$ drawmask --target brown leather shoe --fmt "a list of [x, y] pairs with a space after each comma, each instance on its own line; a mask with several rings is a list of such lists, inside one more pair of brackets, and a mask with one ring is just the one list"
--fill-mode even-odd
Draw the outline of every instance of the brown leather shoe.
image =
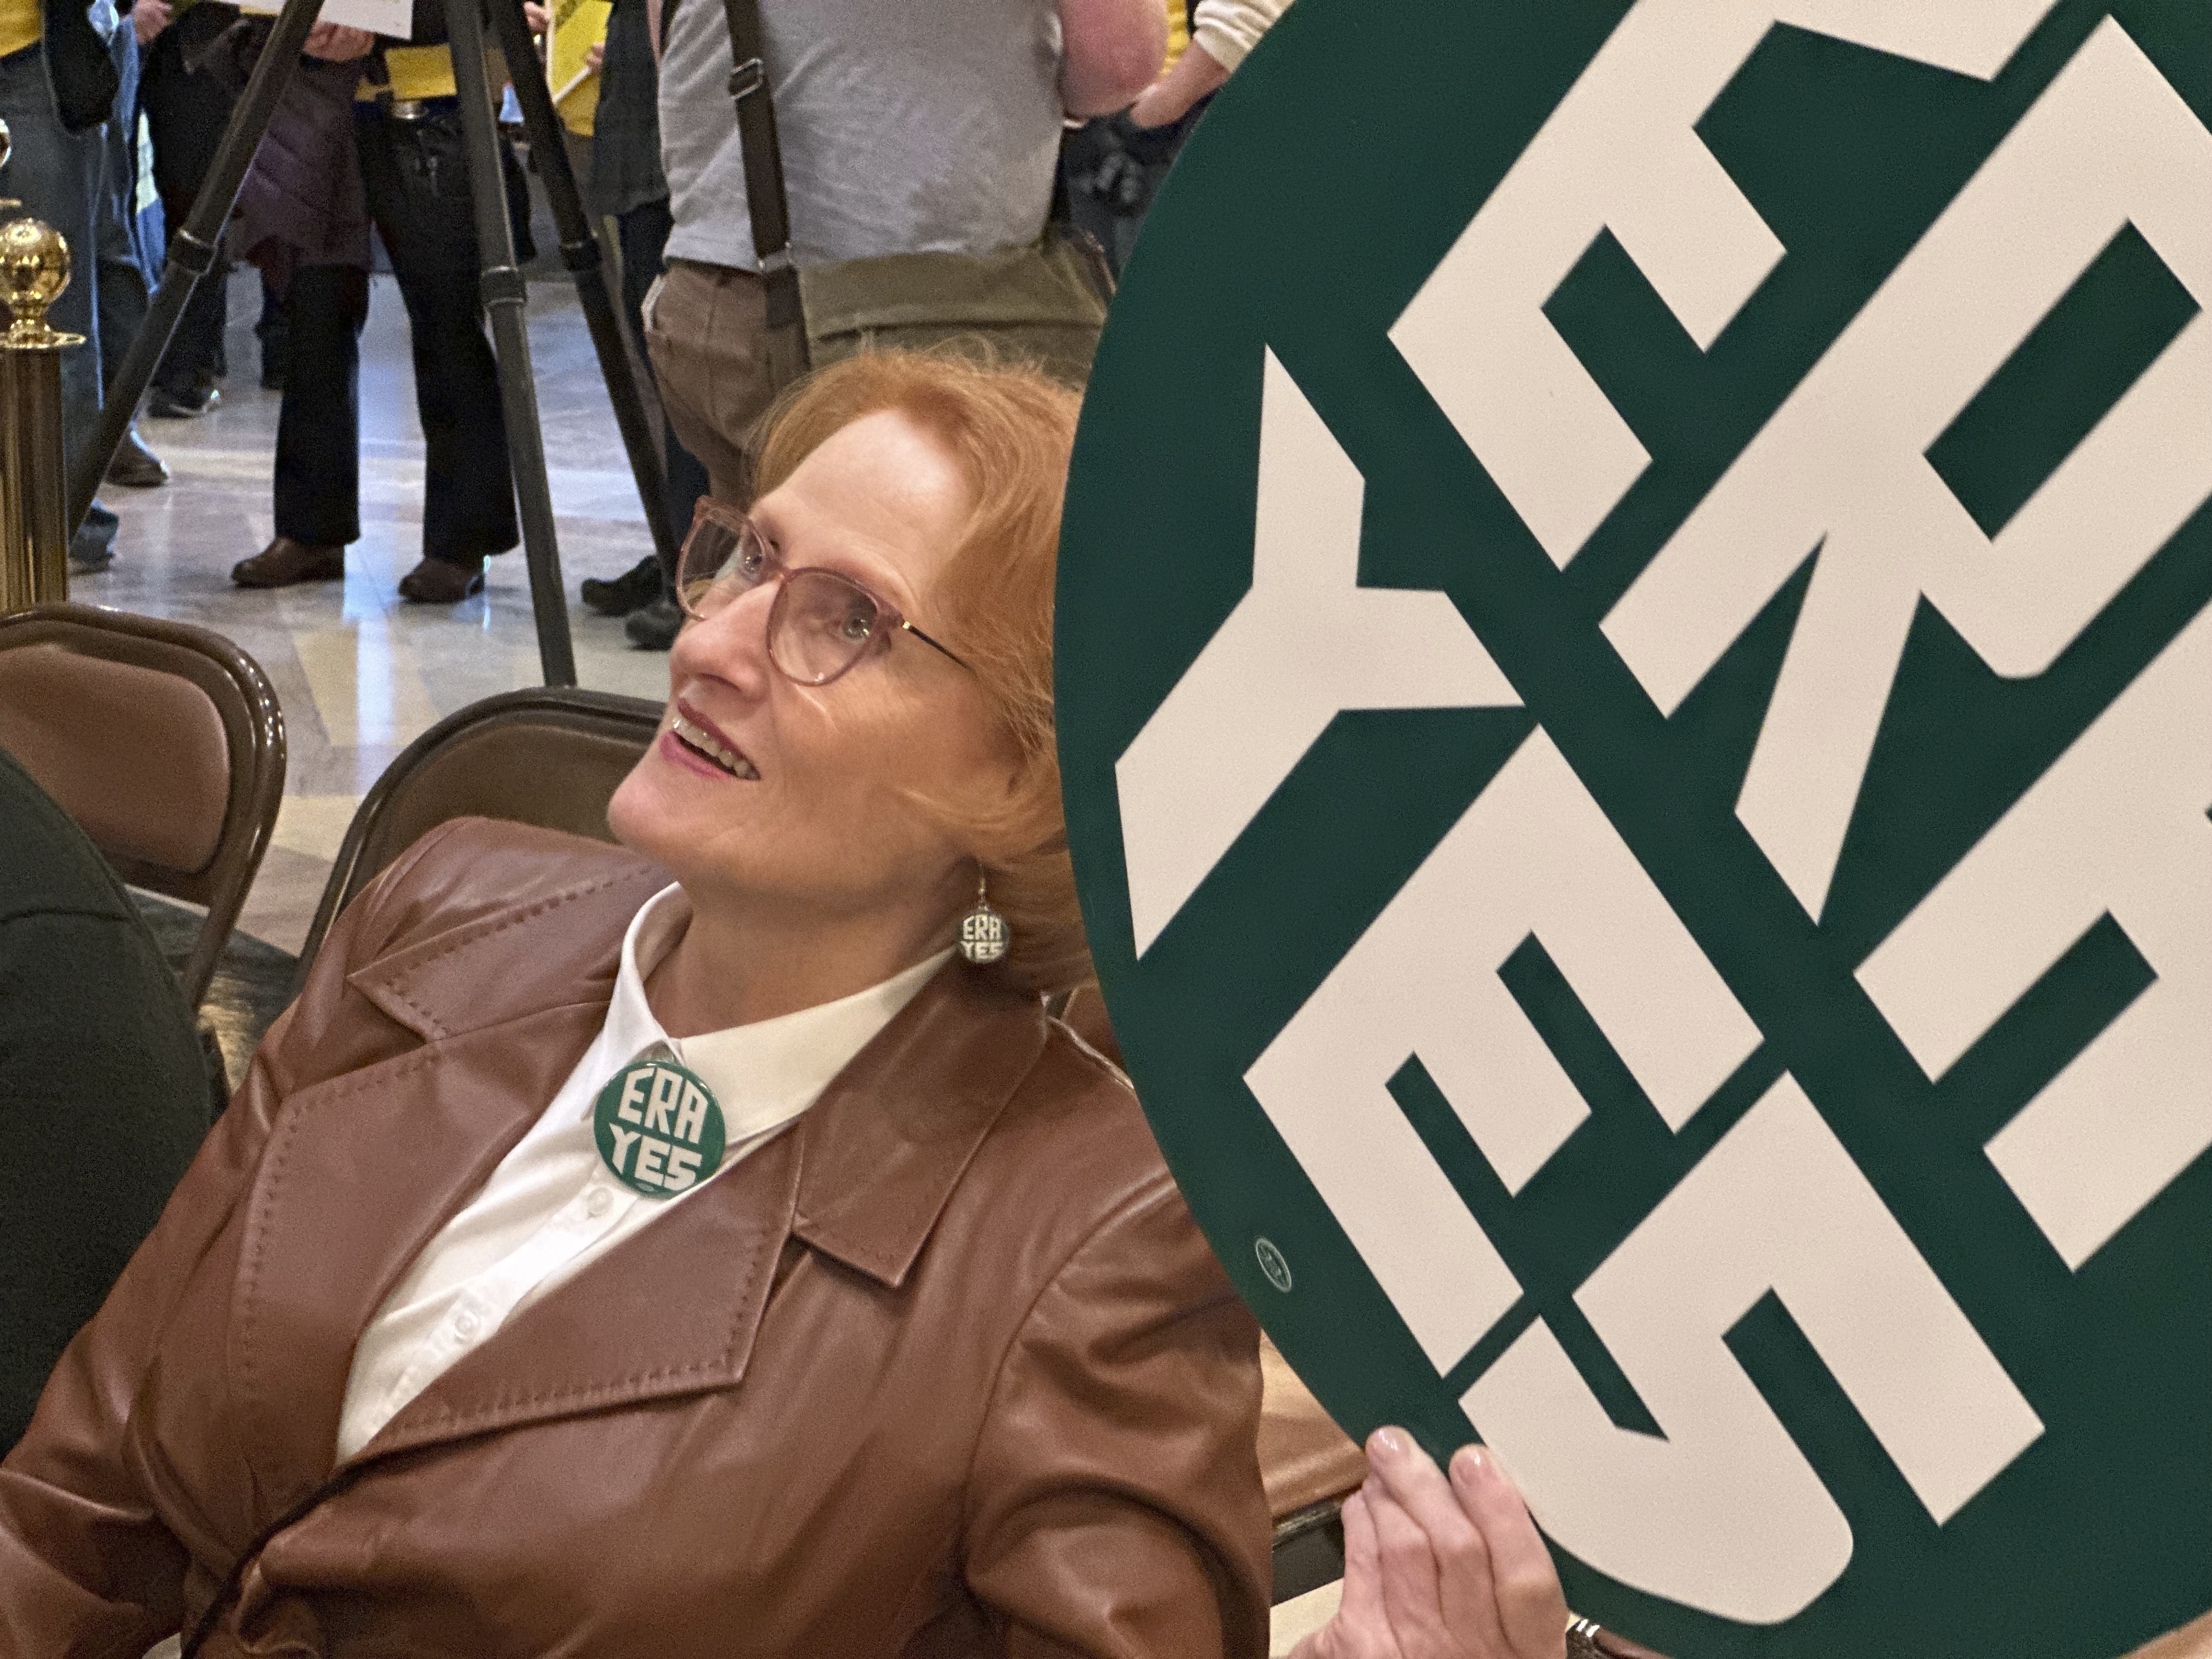
[[454, 604], [483, 591], [485, 583], [481, 556], [473, 566], [426, 556], [398, 583], [398, 592], [404, 599], [421, 604]]
[[133, 488], [155, 488], [167, 484], [171, 476], [166, 464], [144, 444], [134, 423], [126, 432], [105, 474], [106, 483]]
[[240, 586], [252, 588], [273, 588], [308, 582], [342, 580], [344, 574], [344, 547], [306, 544], [289, 537], [278, 536], [259, 554], [240, 562], [232, 568], [232, 580]]

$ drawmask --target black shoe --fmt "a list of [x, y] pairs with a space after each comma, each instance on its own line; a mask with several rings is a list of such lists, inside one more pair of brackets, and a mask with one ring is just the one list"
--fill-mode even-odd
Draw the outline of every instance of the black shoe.
[[398, 582], [399, 596], [413, 603], [453, 605], [482, 592], [485, 580], [481, 556], [473, 566], [426, 556]]
[[664, 651], [671, 648], [685, 620], [683, 613], [672, 599], [661, 596], [630, 612], [624, 622], [624, 633], [635, 646], [646, 650]]
[[167, 483], [171, 474], [164, 463], [144, 444], [134, 424], [127, 430], [106, 472], [106, 482], [131, 488], [155, 488]]
[[659, 598], [663, 592], [663, 580], [658, 556], [650, 554], [622, 576], [610, 580], [586, 578], [579, 586], [583, 605], [599, 614], [611, 616], [627, 615]]
[[221, 405], [221, 393], [212, 383], [203, 382], [181, 391], [156, 386], [149, 397], [145, 410], [148, 416], [156, 418], [195, 418], [206, 415]]

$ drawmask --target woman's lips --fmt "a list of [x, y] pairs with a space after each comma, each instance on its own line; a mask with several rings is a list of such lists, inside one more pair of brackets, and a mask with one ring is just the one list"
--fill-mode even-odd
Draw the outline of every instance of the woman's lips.
[[672, 731], [663, 732], [655, 747], [665, 761], [681, 769], [715, 781], [732, 781], [732, 775], [684, 743]]
[[699, 718], [679, 702], [665, 740], [672, 743], [684, 758], [697, 760], [715, 774], [747, 781], [757, 781], [760, 774], [750, 760], [710, 724]]

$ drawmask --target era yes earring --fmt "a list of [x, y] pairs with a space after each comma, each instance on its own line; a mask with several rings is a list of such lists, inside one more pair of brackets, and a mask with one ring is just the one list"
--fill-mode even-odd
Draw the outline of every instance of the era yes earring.
[[1001, 960], [1007, 954], [1012, 933], [1004, 917], [989, 906], [986, 878], [979, 872], [977, 900], [973, 908], [961, 917], [957, 935], [957, 949], [970, 964], [987, 967]]

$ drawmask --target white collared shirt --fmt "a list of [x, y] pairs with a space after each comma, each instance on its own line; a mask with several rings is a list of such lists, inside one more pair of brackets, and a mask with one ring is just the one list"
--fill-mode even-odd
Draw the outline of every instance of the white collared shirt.
[[[671, 1039], [649, 1010], [644, 983], [679, 936], [691, 913], [679, 886], [670, 885], [641, 908], [625, 934], [612, 998], [602, 1030], [545, 1110], [470, 1201], [433, 1237], [368, 1322], [354, 1351], [336, 1443], [338, 1462], [351, 1458], [447, 1368], [491, 1336], [508, 1316], [620, 1241], [676, 1207], [802, 1115], [855, 1055], [907, 1005], [951, 953], [947, 950], [872, 988], [839, 1000], [768, 1020], [682, 1039]], [[723, 1160], [714, 1173], [667, 1199], [643, 1198], [606, 1170], [594, 1138], [594, 1102], [608, 1081], [649, 1049], [662, 1046], [708, 1085], [720, 1106], [726, 1130]]]

